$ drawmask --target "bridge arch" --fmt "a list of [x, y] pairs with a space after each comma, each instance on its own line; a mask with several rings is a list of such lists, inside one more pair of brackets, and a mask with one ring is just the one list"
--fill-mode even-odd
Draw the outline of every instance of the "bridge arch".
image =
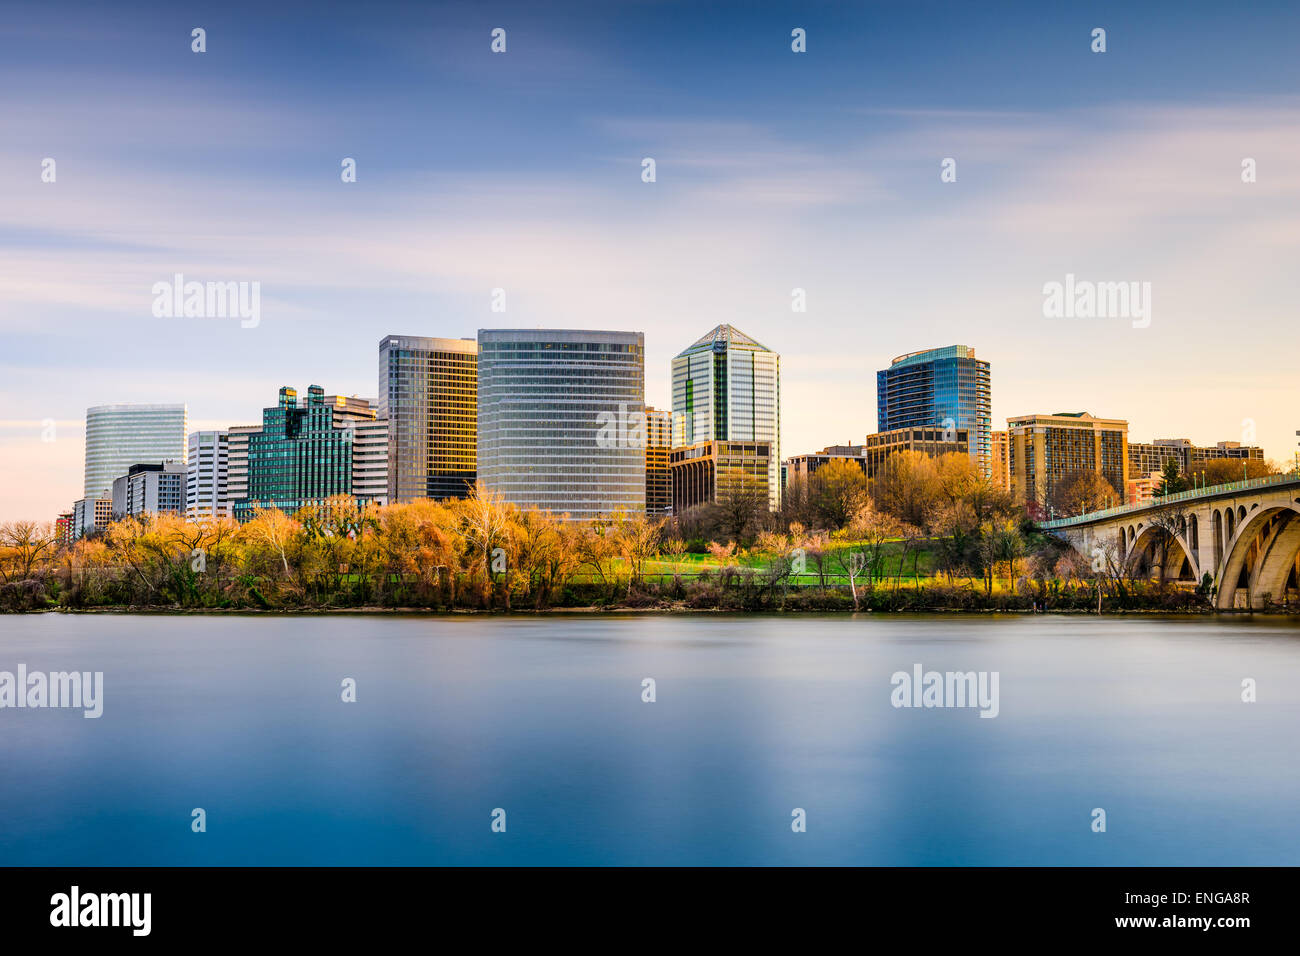
[[1285, 599], [1287, 590], [1297, 585], [1297, 567], [1300, 562], [1300, 510], [1294, 504], [1257, 508], [1247, 519], [1233, 512], [1240, 522], [1234, 535], [1229, 536], [1226, 553], [1218, 579], [1217, 608], [1226, 610], [1235, 607], [1238, 590], [1245, 590], [1250, 607], [1262, 606], [1266, 599], [1279, 602]]
[[1131, 575], [1152, 574], [1159, 568], [1161, 581], [1197, 580], [1199, 572], [1195, 550], [1189, 546], [1186, 536], [1187, 530], [1185, 525], [1182, 533], [1172, 533], [1153, 525], [1146, 525], [1138, 536], [1125, 560], [1126, 572]]

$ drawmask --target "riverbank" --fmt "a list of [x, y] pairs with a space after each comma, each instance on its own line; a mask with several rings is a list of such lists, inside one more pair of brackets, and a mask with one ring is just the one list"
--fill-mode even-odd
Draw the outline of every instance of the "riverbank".
[[1009, 608], [964, 608], [915, 606], [888, 610], [859, 609], [783, 608], [748, 610], [729, 608], [695, 608], [683, 604], [660, 606], [615, 605], [602, 606], [493, 609], [365, 606], [349, 607], [257, 608], [252, 607], [198, 608], [155, 606], [126, 606], [75, 608], [55, 607], [8, 613], [21, 616], [47, 614], [97, 615], [256, 616], [285, 617], [351, 615], [448, 617], [469, 616], [531, 616], [540, 617], [644, 614], [696, 616], [821, 615], [873, 615], [887, 617], [915, 614], [974, 616], [998, 615], [1096, 617], [1168, 616], [1213, 618], [1260, 617], [1276, 620], [1293, 619], [1300, 623], [1300, 609], [1242, 610], [1219, 611], [1212, 608], [1108, 608], [1100, 611], [1078, 608], [1039, 609]]

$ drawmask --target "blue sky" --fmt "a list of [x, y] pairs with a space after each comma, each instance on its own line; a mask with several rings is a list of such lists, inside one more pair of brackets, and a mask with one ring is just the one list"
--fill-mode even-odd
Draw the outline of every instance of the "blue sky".
[[[1256, 437], [1272, 458], [1289, 458], [1295, 446], [1300, 230], [1300, 59], [1293, 54], [1300, 14], [1296, 5], [1042, 3], [644, 4], [269, 4], [7, 5], [0, 29], [0, 395], [0, 518], [52, 516], [81, 494], [84, 408], [116, 401], [186, 401], [196, 427], [255, 422], [281, 384], [374, 396], [378, 339], [389, 333], [471, 337], [479, 327], [540, 325], [644, 330], [649, 401], [667, 405], [669, 358], [718, 322], [730, 322], [783, 354], [783, 454], [861, 438], [876, 427], [874, 371], [904, 351], [963, 342], [992, 362], [995, 427], [1011, 415], [1075, 409], [1130, 420], [1133, 440], [1185, 436], [1202, 443]], [[1096, 281], [1150, 281], [1153, 322], [1043, 318], [1042, 286], [1069, 273]], [[151, 285], [179, 272], [197, 280], [261, 282], [262, 321], [154, 318]], [[358, 182], [340, 182], [341, 158], [357, 159]], [[207, 53], [190, 52], [192, 27], [207, 29]], [[492, 28], [507, 30], [507, 53], [489, 52]], [[807, 30], [808, 53], [790, 52], [792, 28]], [[942, 158], [957, 159], [957, 182], [939, 181]], [[1257, 160], [1258, 182], [1241, 183], [1242, 158]], [[1107, 53], [1090, 52], [1090, 32], [1107, 29]], [[57, 182], [41, 183], [42, 158], [57, 160]], [[790, 311], [794, 287], [806, 289], [808, 312]], [[505, 315], [489, 311], [495, 287], [507, 291]], [[640, 181], [645, 156], [656, 158], [657, 182]], [[57, 422], [55, 442], [40, 441], [44, 421]]]

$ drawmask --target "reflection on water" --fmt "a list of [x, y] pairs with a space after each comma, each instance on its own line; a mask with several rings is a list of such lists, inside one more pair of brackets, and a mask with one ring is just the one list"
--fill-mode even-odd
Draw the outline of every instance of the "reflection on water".
[[[1295, 745], [1300, 726], [1300, 628], [1282, 621], [1030, 616], [749, 617], [574, 614], [542, 617], [214, 616], [50, 615], [0, 618], [0, 670], [103, 671], [103, 717], [90, 721], [74, 710], [0, 709], [0, 863], [62, 865], [243, 864], [684, 864], [1092, 865], [1293, 864], [1300, 862], [1300, 766]], [[998, 674], [998, 716], [983, 720], [978, 708], [893, 707], [891, 676], [929, 671]], [[191, 833], [191, 810], [207, 813], [207, 833]], [[1107, 832], [1091, 832], [1094, 807], [1106, 810]], [[1257, 703], [1240, 700], [1246, 678], [1257, 681]], [[356, 703], [342, 702], [342, 681], [356, 679]], [[793, 809], [806, 812], [807, 831], [791, 831]], [[506, 833], [491, 832], [495, 808], [505, 810]], [[655, 679], [655, 702], [642, 702], [644, 678]]]

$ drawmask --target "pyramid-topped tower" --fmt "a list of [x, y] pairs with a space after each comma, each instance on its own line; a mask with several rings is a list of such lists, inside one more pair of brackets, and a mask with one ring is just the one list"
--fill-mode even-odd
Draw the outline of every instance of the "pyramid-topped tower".
[[768, 483], [769, 506], [774, 510], [780, 507], [780, 356], [751, 336], [728, 324], [719, 324], [680, 353], [672, 360], [673, 410], [673, 445], [679, 447], [714, 441], [763, 443], [769, 456]]

